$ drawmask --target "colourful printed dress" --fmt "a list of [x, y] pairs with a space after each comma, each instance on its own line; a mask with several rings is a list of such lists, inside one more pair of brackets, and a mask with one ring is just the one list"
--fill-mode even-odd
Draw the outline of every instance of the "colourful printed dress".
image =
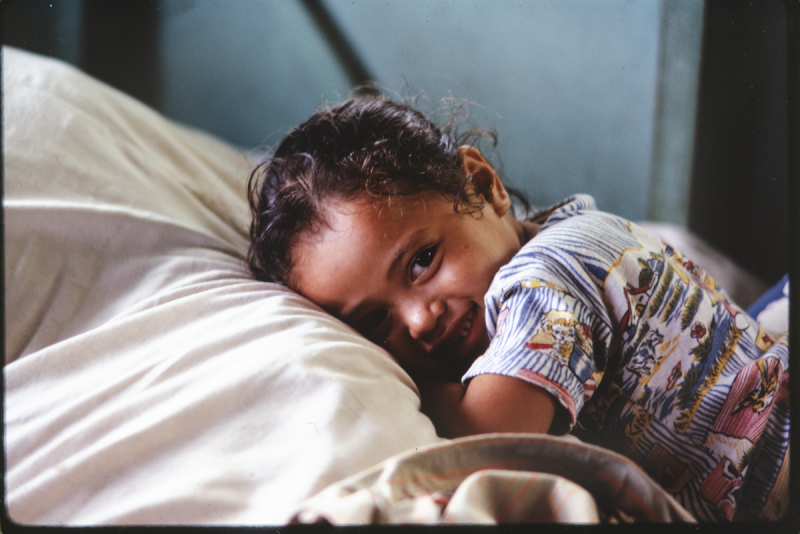
[[546, 388], [566, 409], [562, 431], [570, 430], [582, 440], [615, 450], [639, 464], [699, 520], [777, 519], [787, 512], [789, 417], [788, 382], [788, 336], [767, 332], [727, 297], [704, 271], [666, 243], [627, 220], [595, 210], [593, 198], [575, 195], [536, 218], [544, 224], [540, 232], [497, 274], [486, 297], [486, 319], [492, 341], [486, 353], [473, 364], [462, 381], [486, 372], [517, 377]]

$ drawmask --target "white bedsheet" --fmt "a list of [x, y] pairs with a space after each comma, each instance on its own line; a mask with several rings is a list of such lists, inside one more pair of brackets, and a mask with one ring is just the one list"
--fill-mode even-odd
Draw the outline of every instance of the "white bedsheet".
[[439, 441], [429, 420], [418, 411], [418, 394], [411, 380], [387, 355], [303, 299], [278, 286], [251, 281], [244, 265], [249, 217], [244, 184], [252, 162], [241, 153], [208, 136], [176, 126], [134, 100], [58, 62], [5, 47], [3, 54], [5, 181], [6, 392], [5, 401], [6, 502], [11, 520], [28, 524], [283, 524], [301, 501], [330, 484], [405, 450]]

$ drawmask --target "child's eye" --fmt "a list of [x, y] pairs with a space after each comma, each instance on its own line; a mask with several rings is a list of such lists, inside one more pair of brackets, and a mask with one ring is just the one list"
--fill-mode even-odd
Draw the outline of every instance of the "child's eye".
[[356, 326], [356, 330], [363, 335], [368, 338], [374, 335], [375, 333], [383, 323], [388, 315], [388, 311], [385, 309], [378, 309], [369, 313], [360, 320]]
[[411, 280], [414, 281], [425, 273], [432, 263], [436, 252], [436, 247], [431, 247], [422, 251], [413, 259], [411, 267]]

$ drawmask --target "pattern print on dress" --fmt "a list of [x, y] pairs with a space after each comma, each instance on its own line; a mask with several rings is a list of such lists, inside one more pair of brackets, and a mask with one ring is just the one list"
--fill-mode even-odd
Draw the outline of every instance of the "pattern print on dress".
[[572, 420], [573, 432], [583, 440], [615, 450], [639, 464], [699, 520], [775, 519], [787, 510], [789, 412], [788, 397], [788, 334], [767, 332], [727, 297], [703, 269], [663, 241], [626, 220], [596, 211], [590, 198], [577, 196], [548, 211], [541, 230], [496, 276], [486, 297], [487, 326], [491, 336], [497, 331], [486, 353], [474, 363], [462, 380], [484, 373], [504, 374], [530, 381], [556, 396]]

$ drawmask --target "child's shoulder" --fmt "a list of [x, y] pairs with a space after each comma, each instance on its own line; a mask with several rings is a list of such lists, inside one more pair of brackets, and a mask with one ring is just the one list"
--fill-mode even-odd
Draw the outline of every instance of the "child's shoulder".
[[533, 222], [548, 226], [574, 216], [597, 211], [595, 200], [592, 196], [584, 194], [578, 194], [568, 197], [560, 202], [545, 209], [535, 212], [530, 220]]
[[657, 249], [660, 244], [659, 240], [651, 236], [626, 219], [597, 210], [593, 198], [587, 195], [575, 195], [554, 206], [536, 214], [532, 220], [542, 225], [537, 235], [522, 247], [518, 253], [499, 271], [492, 289], [506, 288], [523, 279], [559, 280], [568, 272], [574, 277], [583, 277], [586, 272], [605, 271], [628, 249]]
[[536, 237], [529, 242], [530, 248], [556, 245], [567, 236], [572, 235], [575, 240], [587, 239], [583, 246], [591, 246], [593, 240], [616, 234], [630, 236], [631, 232], [631, 222], [621, 217], [606, 212], [598, 211], [593, 197], [583, 194], [578, 194], [569, 197], [563, 201], [542, 211], [535, 213], [531, 220], [542, 225]]

